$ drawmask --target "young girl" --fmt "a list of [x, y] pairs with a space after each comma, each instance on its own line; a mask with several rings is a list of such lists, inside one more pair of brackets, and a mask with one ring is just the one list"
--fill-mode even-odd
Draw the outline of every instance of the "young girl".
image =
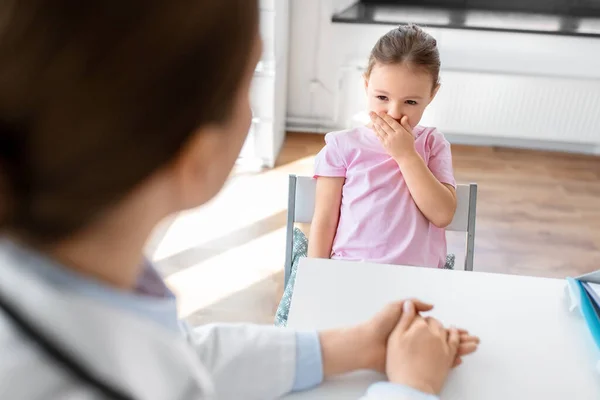
[[[456, 207], [455, 180], [453, 174], [450, 145], [437, 129], [418, 125], [424, 111], [434, 98], [439, 88], [440, 59], [435, 39], [415, 25], [405, 25], [392, 30], [380, 38], [372, 50], [364, 77], [371, 122], [368, 126], [330, 133], [325, 138], [326, 145], [316, 157], [314, 176], [317, 180], [315, 208], [307, 249], [308, 256], [312, 257], [443, 268], [452, 268], [454, 259], [446, 255], [445, 227], [452, 221]], [[300, 251], [295, 257], [292, 274], [277, 313], [276, 325], [285, 325]], [[303, 245], [302, 233], [295, 230], [295, 244]]]

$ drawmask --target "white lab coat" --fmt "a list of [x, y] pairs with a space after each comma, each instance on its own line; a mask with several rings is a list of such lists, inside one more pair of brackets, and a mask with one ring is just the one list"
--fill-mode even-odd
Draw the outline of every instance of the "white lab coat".
[[[144, 400], [205, 400], [209, 399], [264, 400], [279, 398], [291, 390], [295, 376], [296, 354], [296, 333], [290, 329], [245, 324], [207, 325], [193, 330], [184, 328], [181, 335], [154, 322], [87, 297], [59, 290], [29, 268], [19, 259], [0, 247], [0, 291], [27, 321], [54, 343], [59, 345], [97, 377], [135, 399]], [[105, 398], [88, 384], [79, 380], [57, 363], [13, 325], [12, 321], [0, 309], [0, 399], [15, 400], [99, 400]], [[402, 400], [430, 399], [418, 393], [391, 394], [378, 391], [368, 398]]]
[[[22, 265], [15, 264], [8, 255], [0, 252], [0, 290], [28, 321], [71, 352], [91, 370], [108, 382], [137, 399], [149, 400], [234, 399], [274, 399], [291, 390], [295, 374], [296, 336], [292, 330], [264, 326], [242, 325], [210, 325], [179, 335], [154, 323], [80, 296], [58, 291]], [[61, 399], [78, 400], [99, 399], [103, 397], [64, 370], [28, 339], [0, 311], [0, 399], [15, 400]]]

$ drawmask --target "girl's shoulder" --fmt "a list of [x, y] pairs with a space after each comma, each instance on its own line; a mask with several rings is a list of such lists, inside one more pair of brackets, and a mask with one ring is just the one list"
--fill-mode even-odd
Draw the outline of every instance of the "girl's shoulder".
[[449, 143], [444, 134], [435, 127], [427, 127], [418, 125], [414, 128], [415, 140], [416, 143], [422, 143], [426, 146], [430, 148], [447, 145]]
[[332, 142], [347, 141], [364, 141], [366, 137], [366, 134], [370, 129], [364, 126], [359, 126], [348, 129], [330, 132], [325, 135], [325, 139], [326, 143]]
[[369, 128], [360, 126], [348, 129], [330, 132], [325, 135], [325, 140], [326, 146], [335, 147], [344, 152], [350, 149], [363, 147], [369, 143], [375, 138], [374, 134], [369, 134], [370, 130]]
[[414, 129], [414, 133], [417, 140], [420, 139], [427, 139], [431, 137], [435, 137], [443, 139], [445, 139], [444, 135], [438, 128], [434, 127], [430, 127], [419, 125], [417, 125]]

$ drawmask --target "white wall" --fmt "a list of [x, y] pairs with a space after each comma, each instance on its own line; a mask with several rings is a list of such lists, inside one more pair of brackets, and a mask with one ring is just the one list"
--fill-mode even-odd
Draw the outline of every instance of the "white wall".
[[[332, 14], [352, 4], [354, 0], [291, 0], [291, 20], [288, 82], [288, 121], [294, 125], [293, 120], [300, 124], [305, 120], [308, 124], [321, 122], [325, 125], [332, 125], [337, 103], [339, 79], [339, 69], [344, 62], [349, 48], [353, 44], [339, 42], [340, 34], [335, 30], [343, 27], [330, 23]], [[375, 35], [381, 32], [385, 32], [386, 28], [376, 27], [369, 30], [374, 30]], [[354, 40], [358, 36], [354, 34], [349, 40]], [[364, 49], [356, 55], [362, 56]]]
[[287, 71], [289, 41], [289, 0], [260, 0], [260, 31], [263, 44], [263, 53], [260, 61], [256, 67], [250, 92], [250, 101], [253, 114], [253, 119], [249, 134], [241, 151], [237, 164], [243, 164], [253, 168], [273, 167], [285, 138], [286, 129]]
[[[438, 97], [425, 115], [423, 123], [437, 126], [448, 134], [478, 143], [500, 144], [497, 139], [519, 140], [531, 147], [530, 141], [557, 142], [562, 149], [570, 149], [569, 144], [598, 144], [598, 148], [587, 146], [571, 148], [576, 151], [594, 152], [600, 148], [600, 39], [547, 35], [441, 29], [428, 29], [438, 42], [442, 60], [442, 88]], [[360, 75], [371, 48], [379, 37], [394, 26], [378, 25], [334, 24], [330, 22], [333, 12], [352, 4], [353, 0], [291, 0], [291, 21], [287, 119], [289, 128], [325, 131], [348, 126], [350, 117], [364, 106]]]

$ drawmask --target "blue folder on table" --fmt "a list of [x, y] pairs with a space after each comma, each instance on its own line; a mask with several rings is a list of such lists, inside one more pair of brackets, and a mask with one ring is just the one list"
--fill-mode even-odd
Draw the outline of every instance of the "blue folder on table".
[[574, 307], [578, 305], [585, 320], [592, 336], [599, 350], [600, 350], [600, 270], [575, 278], [567, 278], [568, 286], [571, 296], [571, 300]]

